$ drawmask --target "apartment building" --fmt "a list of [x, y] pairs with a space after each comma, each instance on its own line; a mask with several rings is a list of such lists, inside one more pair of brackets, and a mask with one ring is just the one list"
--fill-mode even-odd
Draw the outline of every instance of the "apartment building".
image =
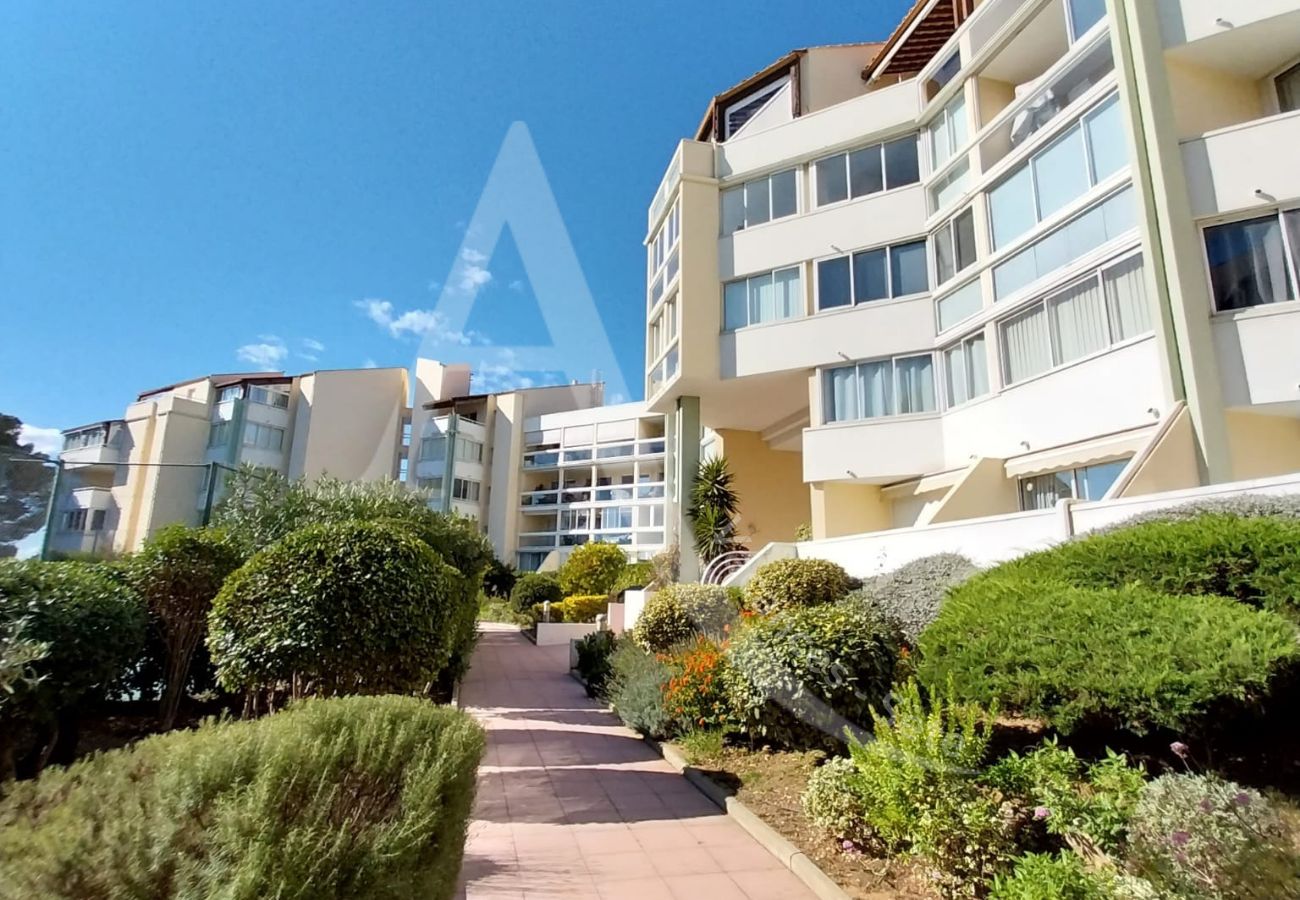
[[[679, 436], [705, 434], [704, 453], [726, 453], [741, 497], [741, 530], [753, 548], [792, 537], [803, 522], [822, 538], [1050, 507], [1063, 498], [1095, 500], [1300, 470], [1300, 166], [1300, 3], [1295, 0], [919, 0], [883, 43], [797, 49], [712, 99], [695, 136], [679, 143], [648, 211], [646, 397]], [[688, 478], [701, 450], [678, 446], [674, 478]]]

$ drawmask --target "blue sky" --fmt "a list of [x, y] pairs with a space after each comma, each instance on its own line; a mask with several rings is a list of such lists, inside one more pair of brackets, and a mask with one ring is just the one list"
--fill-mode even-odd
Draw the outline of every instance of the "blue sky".
[[630, 395], [641, 396], [645, 211], [677, 140], [692, 133], [710, 96], [799, 45], [883, 39], [908, 7], [906, 0], [808, 5], [770, 2], [607, 4], [569, 2], [307, 3], [63, 3], [11, 0], [0, 8], [0, 410], [41, 428], [65, 427], [119, 415], [137, 391], [202, 373], [274, 367], [292, 370], [411, 364], [444, 290], [477, 291], [471, 323], [498, 343], [545, 328], [511, 233], [489, 254], [465, 249], [465, 230], [512, 122], [526, 123]]

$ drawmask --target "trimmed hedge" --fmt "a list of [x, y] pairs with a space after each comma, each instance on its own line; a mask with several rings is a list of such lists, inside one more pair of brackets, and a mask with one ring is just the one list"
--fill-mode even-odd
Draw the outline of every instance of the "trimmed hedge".
[[1148, 511], [1090, 533], [1094, 535], [1112, 532], [1155, 521], [1177, 521], [1209, 514], [1239, 517], [1274, 517], [1300, 519], [1300, 497], [1285, 495], [1244, 494], [1230, 497], [1203, 499], [1172, 507]]
[[830, 561], [809, 558], [778, 560], [761, 566], [744, 588], [746, 606], [761, 613], [769, 613], [784, 609], [806, 607], [834, 602], [844, 597], [850, 590], [851, 580], [843, 568]]
[[208, 642], [221, 684], [229, 690], [263, 689], [296, 678], [326, 691], [359, 693], [416, 691], [438, 678], [453, 659], [466, 604], [471, 624], [477, 612], [477, 599], [466, 597], [465, 578], [405, 528], [373, 521], [303, 528], [257, 554], [229, 578], [213, 604]]
[[870, 580], [846, 596], [842, 602], [865, 604], [899, 625], [905, 639], [914, 644], [922, 630], [935, 620], [949, 591], [979, 572], [970, 560], [958, 554], [944, 553], [917, 559], [893, 571]]
[[998, 577], [980, 576], [954, 591], [937, 619], [921, 636], [919, 675], [932, 688], [952, 684], [959, 699], [998, 704], [1012, 711], [1044, 718], [1064, 733], [1092, 723], [1142, 734], [1154, 728], [1185, 729], [1206, 723], [1215, 713], [1260, 700], [1279, 677], [1300, 660], [1296, 628], [1284, 618], [1215, 596], [1192, 596], [1176, 599], [1143, 588], [1087, 589], [1002, 572]]
[[780, 745], [795, 747], [835, 746], [844, 739], [845, 726], [869, 727], [871, 709], [881, 704], [889, 693], [898, 660], [900, 639], [896, 628], [868, 610], [839, 604], [783, 611], [770, 617], [750, 619], [733, 637], [727, 650], [730, 695], [746, 731]]
[[563, 600], [564, 594], [557, 575], [553, 573], [544, 573], [534, 572], [525, 574], [518, 578], [511, 592], [510, 601], [517, 611], [526, 612], [546, 601], [556, 605]]
[[717, 638], [722, 636], [725, 628], [737, 615], [738, 607], [729, 591], [721, 586], [695, 584], [674, 584], [657, 591], [648, 598], [633, 630], [634, 640], [653, 652], [663, 652], [678, 644], [689, 641], [699, 635]]
[[284, 712], [255, 721], [217, 723], [149, 738], [123, 750], [109, 751], [18, 785], [0, 803], [0, 898], [211, 897], [291, 900], [448, 898], [454, 894], [484, 741], [481, 729], [462, 713], [417, 699], [390, 696], [306, 701]]
[[[562, 621], [572, 623], [588, 623], [595, 622], [597, 616], [606, 613], [608, 607], [609, 599], [607, 594], [602, 593], [593, 595], [576, 595], [565, 598], [559, 606], [562, 617]], [[555, 612], [554, 606], [551, 612]]]
[[581, 595], [608, 594], [627, 564], [627, 555], [621, 547], [615, 544], [600, 542], [592, 542], [577, 547], [568, 557], [560, 568], [559, 577], [561, 587], [566, 596]]

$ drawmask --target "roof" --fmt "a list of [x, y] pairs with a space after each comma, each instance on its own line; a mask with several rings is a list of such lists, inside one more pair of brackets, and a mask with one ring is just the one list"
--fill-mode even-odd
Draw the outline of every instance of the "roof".
[[482, 401], [495, 396], [538, 390], [545, 390], [558, 388], [603, 387], [603, 382], [573, 382], [571, 383], [534, 385], [529, 387], [520, 387], [502, 391], [470, 394], [424, 403], [423, 408], [428, 410], [443, 409], [448, 409], [460, 404]]
[[862, 71], [863, 81], [870, 81], [888, 74], [913, 75], [920, 71], [952, 36], [958, 27], [969, 15], [973, 3], [969, 0], [917, 0], [874, 58]]
[[114, 424], [119, 424], [125, 421], [121, 419], [113, 419], [94, 422], [65, 429], [61, 430], [61, 434], [66, 435], [77, 432], [85, 431], [97, 428], [107, 428]]
[[285, 382], [292, 380], [281, 371], [269, 372], [220, 373], [190, 378], [157, 388], [142, 392], [137, 396], [137, 400], [142, 400], [150, 396], [170, 391], [180, 386], [197, 382], [206, 378], [212, 381], [214, 385], [218, 387], [227, 386], [246, 381], [258, 383], [274, 383]]

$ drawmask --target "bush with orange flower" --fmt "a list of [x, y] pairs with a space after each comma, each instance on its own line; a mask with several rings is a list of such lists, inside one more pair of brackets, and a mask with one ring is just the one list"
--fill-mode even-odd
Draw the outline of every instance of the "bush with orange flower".
[[665, 710], [675, 721], [677, 729], [682, 732], [706, 729], [724, 729], [734, 724], [735, 719], [726, 686], [726, 641], [719, 643], [700, 635], [693, 643], [661, 656], [671, 672], [671, 676], [663, 688]]

